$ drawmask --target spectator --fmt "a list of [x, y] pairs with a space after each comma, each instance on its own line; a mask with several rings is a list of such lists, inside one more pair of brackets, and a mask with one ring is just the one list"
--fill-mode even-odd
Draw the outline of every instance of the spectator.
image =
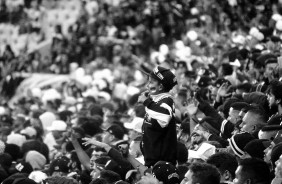
[[218, 152], [220, 153], [216, 153], [208, 158], [207, 163], [215, 166], [219, 169], [221, 177], [220, 182], [220, 183], [224, 184], [225, 183], [233, 182], [233, 180], [235, 177], [235, 172], [237, 168], [238, 164], [236, 159], [237, 158], [232, 155], [226, 152]]
[[144, 119], [143, 128], [143, 137], [141, 150], [142, 150], [144, 157], [146, 166], [151, 166], [155, 164], [158, 160], [162, 160], [176, 164], [176, 150], [177, 142], [176, 127], [174, 117], [174, 103], [172, 98], [170, 94], [168, 93], [177, 83], [176, 79], [173, 73], [168, 69], [158, 66], [149, 74], [149, 81], [147, 86], [149, 94], [142, 93], [139, 97], [138, 102], [143, 103], [146, 107], [146, 114]]
[[268, 167], [266, 163], [259, 159], [253, 158], [248, 158], [239, 162], [239, 164], [236, 170], [235, 175], [234, 184], [240, 184], [245, 182], [248, 181], [251, 183], [257, 183], [268, 184], [270, 181], [270, 172]]
[[181, 184], [191, 183], [208, 184], [220, 184], [220, 174], [218, 170], [215, 166], [209, 164], [201, 163], [193, 163], [193, 164], [189, 166], [189, 170], [188, 171], [185, 175], [185, 177], [182, 181]]

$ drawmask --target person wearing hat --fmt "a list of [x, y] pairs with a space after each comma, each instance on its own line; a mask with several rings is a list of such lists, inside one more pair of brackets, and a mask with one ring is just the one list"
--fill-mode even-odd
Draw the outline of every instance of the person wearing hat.
[[46, 129], [49, 131], [46, 135], [44, 139], [44, 142], [48, 147], [50, 151], [51, 152], [55, 150], [57, 150], [55, 149], [61, 146], [61, 145], [64, 141], [66, 137], [64, 135], [66, 134], [64, 134], [67, 130], [67, 125], [64, 121], [60, 120], [54, 120], [52, 123], [52, 125]]
[[166, 161], [171, 163], [176, 164], [177, 154], [177, 137], [176, 130], [174, 101], [172, 96], [169, 92], [177, 83], [175, 75], [168, 69], [164, 68], [160, 66], [156, 66], [153, 70], [149, 75], [149, 80], [146, 87], [148, 91], [141, 93], [137, 101], [145, 106], [146, 114], [144, 118], [144, 122], [142, 128], [143, 137], [141, 145], [141, 149], [143, 153], [145, 161], [145, 165], [149, 167], [152, 166], [160, 160]]
[[270, 145], [270, 141], [266, 139], [255, 139], [246, 144], [246, 146], [244, 148], [245, 154], [245, 158], [258, 158], [263, 160], [264, 156], [264, 150]]
[[63, 157], [58, 157], [58, 158], [54, 160], [50, 163], [49, 172], [51, 176], [67, 176], [70, 170], [70, 161], [71, 163], [70, 159], [65, 156], [61, 156]]
[[123, 139], [125, 133], [123, 129], [120, 125], [114, 124], [113, 124], [104, 131], [102, 139], [102, 142], [107, 144], [111, 146], [117, 147], [118, 144], [125, 141]]
[[[113, 128], [113, 125], [106, 130], [110, 131], [104, 135], [102, 143], [94, 139], [96, 138], [88, 138], [86, 137], [82, 139], [86, 142], [82, 144], [86, 146], [89, 145], [93, 145], [97, 147], [103, 148], [111, 159], [108, 165], [111, 165], [111, 169], [109, 170], [113, 170], [119, 174], [123, 177], [124, 176], [125, 178], [126, 173], [131, 169], [132, 169], [130, 162], [125, 159], [122, 154], [122, 150], [126, 149], [127, 151], [129, 146], [127, 141], [122, 140], [123, 134], [118, 134], [117, 130], [121, 130], [117, 128], [118, 127]], [[115, 134], [116, 138], [116, 139], [110, 138]], [[118, 141], [114, 141], [112, 140], [117, 140], [118, 137], [119, 139]], [[113, 135], [109, 135], [109, 134], [113, 134]]]
[[156, 177], [158, 180], [164, 184], [179, 184], [180, 182], [179, 178], [179, 174], [178, 170], [175, 166], [168, 162], [163, 161], [159, 161], [153, 166], [152, 171], [152, 175]]
[[236, 156], [240, 158], [243, 158], [245, 154], [244, 147], [250, 142], [255, 139], [250, 133], [244, 132], [243, 133], [239, 133], [235, 135], [233, 135], [229, 140], [228, 138], [229, 144], [229, 148], [233, 149], [232, 150], [232, 153]]

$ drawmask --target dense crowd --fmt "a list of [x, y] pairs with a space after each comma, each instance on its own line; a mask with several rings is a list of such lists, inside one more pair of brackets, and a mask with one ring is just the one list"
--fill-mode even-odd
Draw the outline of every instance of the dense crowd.
[[[78, 2], [79, 6], [70, 8], [80, 10], [73, 24], [54, 24], [51, 32], [46, 31], [46, 15], [55, 9], [58, 4], [62, 5], [62, 1], [32, 0], [1, 0], [0, 5], [0, 27], [9, 26], [19, 26], [19, 37], [25, 36], [24, 41], [19, 38], [18, 46], [6, 42], [0, 43], [0, 83], [1, 87], [0, 110], [0, 183], [7, 184], [133, 184], [246, 184], [282, 184], [282, 57], [281, 53], [282, 33], [282, 1], [278, 0], [187, 0], [148, 0], [144, 1], [124, 0], [115, 1], [111, 0], [64, 0], [65, 4]], [[51, 39], [50, 47], [40, 48], [34, 42], [38, 43]]]

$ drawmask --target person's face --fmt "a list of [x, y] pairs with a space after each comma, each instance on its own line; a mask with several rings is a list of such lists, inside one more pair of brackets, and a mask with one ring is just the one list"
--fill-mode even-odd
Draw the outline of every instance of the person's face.
[[187, 174], [186, 172], [184, 179], [181, 181], [181, 184], [193, 184], [193, 177], [192, 179], [193, 174], [192, 171], [188, 170]]
[[244, 111], [240, 111], [238, 115], [238, 121], [241, 120], [242, 120], [246, 113]]
[[90, 174], [90, 175], [92, 178], [92, 180], [98, 178], [100, 175], [101, 170], [98, 166], [97, 168], [97, 164], [95, 162], [94, 165], [93, 169]]
[[192, 134], [191, 139], [192, 144], [198, 144], [202, 143], [205, 139], [204, 136], [203, 136], [206, 131], [205, 130], [202, 126], [198, 125], [196, 126], [195, 127]]
[[177, 131], [177, 139], [181, 142], [185, 144], [187, 144], [190, 136], [188, 135], [190, 134], [184, 133], [182, 129], [181, 129]]
[[235, 110], [231, 107], [229, 111], [229, 115], [228, 119], [231, 123], [235, 125], [236, 124], [238, 120], [239, 112], [238, 110]]
[[242, 172], [242, 166], [238, 166], [235, 172], [235, 179], [233, 181], [234, 184], [244, 184], [246, 182], [246, 178], [245, 178], [243, 173]]
[[277, 66], [277, 64], [275, 63], [270, 63], [272, 64], [267, 64], [265, 68], [265, 75], [268, 76], [273, 74], [274, 70]]
[[146, 84], [147, 89], [151, 95], [155, 95], [160, 93], [160, 86], [161, 86], [157, 80], [150, 77], [149, 78], [147, 85]]
[[211, 92], [211, 97], [214, 101], [217, 95], [218, 89], [216, 86], [212, 86], [212, 84], [209, 88]]
[[271, 153], [274, 145], [272, 144], [264, 150], [264, 161], [267, 163], [271, 163]]
[[269, 102], [269, 107], [272, 108], [274, 106], [276, 106], [275, 100], [275, 96], [271, 93], [270, 92], [267, 96], [268, 104]]
[[92, 169], [93, 171], [95, 164], [95, 160], [99, 158], [100, 158], [103, 153], [102, 151], [96, 151], [94, 149], [91, 155], [90, 162], [90, 169]]
[[110, 132], [106, 131], [106, 133], [105, 131], [103, 135], [102, 142], [103, 142], [107, 144], [110, 144], [112, 142], [113, 138], [113, 136]]
[[250, 133], [254, 132], [256, 130], [256, 126], [257, 122], [255, 116], [257, 116], [252, 114], [252, 113], [247, 112], [243, 118], [243, 120], [240, 126], [241, 130], [242, 131]]
[[275, 168], [275, 175], [277, 178], [281, 178], [282, 176], [282, 154], [277, 161], [275, 163], [276, 167]]

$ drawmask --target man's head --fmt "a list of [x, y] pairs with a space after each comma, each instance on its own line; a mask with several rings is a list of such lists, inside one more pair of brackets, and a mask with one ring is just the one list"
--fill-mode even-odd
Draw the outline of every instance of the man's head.
[[229, 114], [228, 119], [232, 124], [236, 125], [236, 124], [240, 119], [239, 114], [242, 109], [248, 106], [248, 104], [244, 102], [234, 102], [236, 103], [232, 103], [229, 110]]
[[120, 175], [113, 171], [109, 170], [102, 170], [100, 173], [99, 179], [100, 178], [104, 179], [108, 182], [106, 183], [113, 184], [117, 182], [117, 181], [121, 180], [121, 179]]
[[194, 145], [198, 145], [205, 141], [206, 141], [205, 134], [208, 134], [208, 132], [205, 128], [198, 124], [199, 125], [196, 125], [191, 135], [191, 143]]
[[179, 178], [179, 174], [177, 168], [175, 166], [168, 162], [162, 161], [158, 161], [153, 167], [152, 172], [153, 176], [155, 176], [161, 183], [166, 184], [176, 184], [180, 182]]
[[280, 178], [282, 177], [282, 154], [277, 161], [275, 163], [276, 167], [275, 168], [275, 177]]
[[272, 80], [268, 88], [268, 94], [267, 98], [269, 103], [270, 108], [272, 108], [276, 106], [281, 106], [282, 102], [281, 103], [282, 99], [282, 92], [281, 94], [282, 88], [282, 82], [281, 82], [277, 80]]
[[272, 76], [276, 67], [278, 66], [278, 63], [276, 58], [270, 58], [266, 60], [265, 63], [265, 71], [264, 73], [266, 77]]
[[251, 134], [247, 132], [242, 132], [244, 133], [239, 133], [232, 136], [228, 141], [229, 141], [229, 145], [232, 150], [233, 154], [235, 154], [237, 157], [241, 158], [243, 157], [245, 153], [244, 148], [249, 142], [255, 139], [255, 137], [251, 135]]
[[269, 184], [270, 180], [270, 173], [268, 165], [262, 160], [255, 158], [248, 158], [240, 161], [235, 173], [235, 175], [234, 184], [254, 184], [258, 183], [263, 184]]
[[225, 152], [220, 152], [213, 155], [208, 158], [207, 163], [211, 164], [215, 166], [219, 169], [221, 176], [221, 182], [229, 181], [232, 182], [235, 177], [235, 172], [238, 165], [237, 160], [235, 156], [229, 153]]
[[102, 140], [104, 143], [111, 144], [119, 140], [122, 140], [124, 135], [124, 131], [121, 126], [115, 124], [113, 125], [112, 125], [108, 128], [107, 129], [104, 133], [103, 138], [103, 140]]
[[152, 94], [158, 94], [162, 92], [169, 92], [177, 83], [177, 81], [175, 75], [168, 69], [164, 68], [160, 66], [156, 66], [149, 75], [149, 80], [147, 84], [147, 88], [151, 95]]
[[111, 159], [107, 156], [103, 156], [101, 157], [100, 157], [95, 160], [93, 165], [91, 165], [91, 170], [90, 177], [91, 175], [92, 179], [95, 179], [99, 177], [101, 172], [101, 171], [105, 170], [106, 164], [108, 164], [109, 163]]
[[104, 149], [99, 147], [95, 147], [93, 151], [92, 152], [90, 160], [90, 168], [93, 169], [95, 165], [95, 161], [99, 158], [103, 156], [106, 156], [107, 154]]
[[70, 165], [71, 163], [70, 159], [64, 156], [60, 157], [51, 162], [49, 170], [51, 175], [52, 176], [65, 176], [69, 173]]
[[272, 149], [273, 149], [275, 145], [274, 142], [271, 142], [269, 146], [268, 144], [268, 146], [264, 151], [264, 159], [263, 159], [266, 163], [271, 164], [271, 157]]
[[266, 120], [265, 113], [261, 110], [257, 108], [256, 108], [249, 110], [244, 116], [242, 122], [240, 126], [242, 131], [252, 133], [259, 131], [265, 124], [266, 126]]
[[182, 181], [181, 184], [219, 184], [220, 182], [220, 173], [216, 167], [212, 165], [204, 163], [192, 163], [189, 167], [189, 169], [187, 173], [186, 172], [185, 177]]

